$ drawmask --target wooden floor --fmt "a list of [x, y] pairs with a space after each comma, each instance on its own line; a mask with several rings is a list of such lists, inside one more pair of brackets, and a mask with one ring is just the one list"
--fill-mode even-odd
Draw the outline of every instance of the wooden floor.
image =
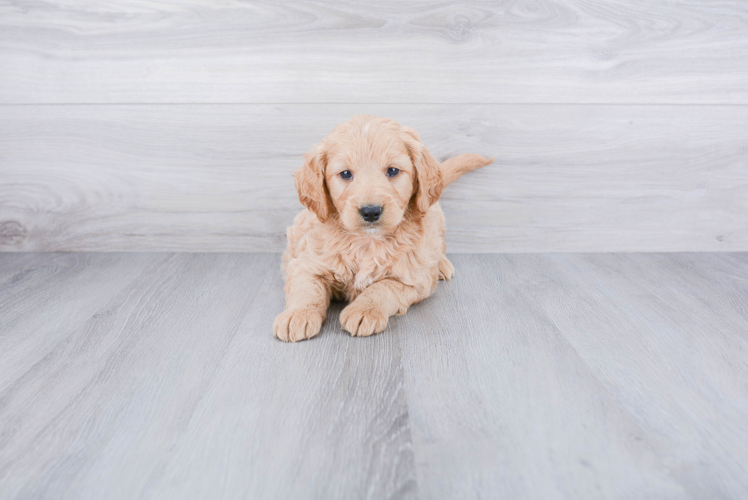
[[452, 256], [458, 276], [405, 316], [393, 319], [385, 333], [364, 339], [348, 337], [336, 322], [341, 305], [333, 305], [322, 333], [311, 341], [287, 345], [271, 337], [271, 320], [284, 307], [278, 254], [20, 254], [0, 254], [0, 498], [47, 498], [165, 498], [446, 498], [633, 498], [748, 498], [748, 254], [521, 254]]

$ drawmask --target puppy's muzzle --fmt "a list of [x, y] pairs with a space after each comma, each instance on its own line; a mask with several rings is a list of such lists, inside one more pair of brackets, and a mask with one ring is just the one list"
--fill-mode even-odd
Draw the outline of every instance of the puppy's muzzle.
[[382, 206], [368, 205], [366, 206], [362, 206], [359, 210], [361, 217], [367, 222], [372, 223], [378, 221], [382, 213]]

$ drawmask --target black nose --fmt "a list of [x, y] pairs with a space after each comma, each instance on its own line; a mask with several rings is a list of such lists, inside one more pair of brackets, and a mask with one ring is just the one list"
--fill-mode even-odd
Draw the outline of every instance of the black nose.
[[382, 206], [376, 206], [370, 205], [368, 206], [364, 206], [359, 209], [359, 213], [364, 220], [368, 222], [376, 222], [380, 218], [382, 211]]

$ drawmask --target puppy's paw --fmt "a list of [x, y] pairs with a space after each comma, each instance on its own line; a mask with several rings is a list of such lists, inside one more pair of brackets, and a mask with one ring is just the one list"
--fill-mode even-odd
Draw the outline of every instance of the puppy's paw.
[[455, 274], [455, 270], [453, 266], [449, 260], [444, 256], [442, 256], [439, 261], [438, 265], [439, 273], [439, 279], [441, 280], [450, 281]]
[[375, 305], [361, 301], [354, 301], [342, 310], [339, 318], [342, 327], [353, 336], [369, 336], [375, 333], [379, 333], [385, 330], [388, 324], [389, 317], [384, 313]]
[[281, 340], [287, 342], [295, 342], [311, 338], [319, 333], [324, 317], [320, 315], [317, 310], [309, 308], [304, 308], [300, 309], [288, 309], [276, 317], [273, 326], [274, 335]]

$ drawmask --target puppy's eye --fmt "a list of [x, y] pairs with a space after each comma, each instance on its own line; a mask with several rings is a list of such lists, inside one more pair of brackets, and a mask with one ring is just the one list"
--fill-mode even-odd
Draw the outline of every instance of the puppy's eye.
[[386, 175], [389, 177], [393, 177], [398, 175], [400, 171], [400, 170], [394, 167], [389, 167], [387, 170]]
[[352, 174], [349, 170], [345, 170], [339, 174], [342, 179], [349, 180], [352, 178]]

